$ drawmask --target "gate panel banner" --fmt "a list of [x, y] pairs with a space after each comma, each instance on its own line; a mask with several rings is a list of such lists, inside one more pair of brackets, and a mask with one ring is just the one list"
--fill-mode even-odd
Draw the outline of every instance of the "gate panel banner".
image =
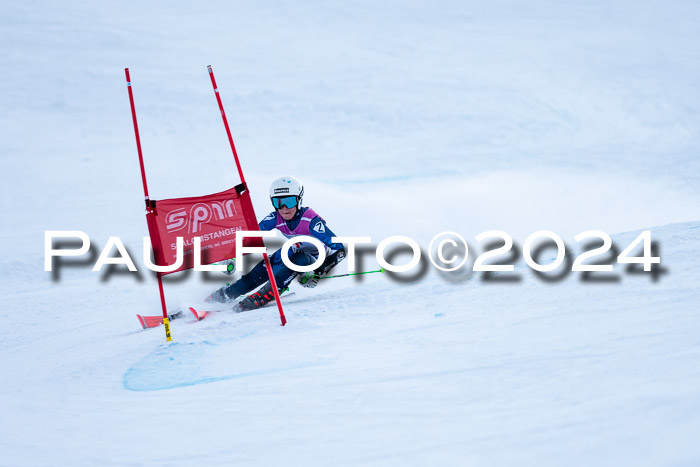
[[[147, 221], [155, 258], [155, 264], [160, 267], [175, 264], [177, 251], [176, 247], [177, 237], [184, 237], [184, 261], [182, 266], [174, 271], [161, 274], [168, 274], [193, 267], [194, 237], [201, 237], [202, 264], [209, 264], [236, 256], [236, 233], [241, 230], [259, 230], [248, 191], [243, 184], [219, 193], [198, 197], [180, 198], [155, 201], [155, 209], [147, 214]], [[246, 238], [244, 246], [265, 246], [261, 238]]]

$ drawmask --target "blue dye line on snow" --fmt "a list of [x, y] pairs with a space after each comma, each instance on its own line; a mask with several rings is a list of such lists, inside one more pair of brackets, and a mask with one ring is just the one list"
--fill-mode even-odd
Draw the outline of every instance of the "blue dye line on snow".
[[215, 368], [203, 370], [202, 365], [213, 364], [221, 360], [221, 356], [216, 354], [216, 350], [222, 348], [218, 343], [204, 341], [198, 343], [172, 344], [142, 358], [124, 374], [123, 381], [124, 388], [131, 391], [154, 391], [191, 386], [247, 377], [258, 376], [305, 368], [320, 365], [322, 362], [305, 362], [286, 367], [272, 368], [236, 373], [229, 373], [225, 370], [219, 370]]
[[248, 377], [265, 375], [301, 369], [321, 365], [320, 361], [316, 363], [308, 362], [288, 367], [277, 368], [253, 371], [227, 375], [206, 377], [195, 379], [190, 379], [186, 377], [189, 375], [182, 375], [183, 378], [179, 381], [166, 378], [161, 374], [149, 373], [145, 379], [143, 374], [139, 375], [138, 370], [131, 369], [124, 375], [124, 386], [126, 390], [141, 392], [146, 392], [178, 388]]

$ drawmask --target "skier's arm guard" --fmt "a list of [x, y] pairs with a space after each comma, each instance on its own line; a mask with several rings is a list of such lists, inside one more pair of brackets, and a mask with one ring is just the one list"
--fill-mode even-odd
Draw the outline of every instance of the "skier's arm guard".
[[323, 264], [318, 268], [312, 272], [307, 272], [300, 275], [298, 279], [299, 283], [304, 287], [309, 288], [314, 288], [318, 283], [320, 277], [328, 273], [340, 262], [345, 258], [345, 251], [343, 247], [342, 249], [337, 250], [326, 258]]
[[328, 274], [333, 268], [345, 258], [346, 254], [345, 250], [346, 249], [342, 248], [337, 250], [326, 258], [323, 264], [313, 272], [317, 275], [322, 276]]

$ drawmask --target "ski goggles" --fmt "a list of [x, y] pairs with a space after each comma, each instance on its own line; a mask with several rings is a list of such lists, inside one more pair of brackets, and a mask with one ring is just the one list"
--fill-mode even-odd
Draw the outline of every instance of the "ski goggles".
[[285, 197], [277, 197], [271, 198], [273, 205], [275, 209], [279, 209], [283, 206], [285, 206], [289, 209], [296, 207], [298, 204], [298, 196], [287, 196]]

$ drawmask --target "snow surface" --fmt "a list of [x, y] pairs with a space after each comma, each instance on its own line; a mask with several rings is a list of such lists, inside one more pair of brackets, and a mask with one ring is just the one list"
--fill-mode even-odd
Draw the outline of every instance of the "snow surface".
[[[3, 189], [1, 236], [3, 309], [0, 313], [0, 465], [700, 465], [700, 269], [700, 91], [699, 3], [693, 1], [385, 2], [53, 2], [45, 1], [5, 2], [0, 20], [0, 61], [4, 74], [0, 103], [0, 181]], [[621, 251], [645, 228], [658, 244], [664, 272], [656, 279], [617, 267], [601, 281], [583, 281], [579, 272], [546, 282], [518, 261], [519, 281], [488, 281], [465, 270], [445, 275], [432, 268], [407, 280], [377, 274], [359, 279], [333, 279], [310, 291], [301, 289], [285, 303], [289, 324], [281, 328], [276, 310], [172, 322], [173, 342], [166, 345], [162, 328], [141, 331], [134, 313], [159, 314], [158, 289], [141, 262], [141, 239], [146, 233], [141, 184], [123, 69], [130, 66], [151, 196], [156, 199], [207, 194], [231, 187], [238, 179], [205, 67], [213, 66], [259, 218], [270, 211], [267, 184], [279, 175], [294, 174], [306, 184], [306, 203], [321, 213], [338, 235], [371, 236], [375, 244], [389, 235], [410, 235], [425, 248], [438, 231], [458, 231], [470, 241], [472, 260], [481, 247], [473, 238], [484, 230], [502, 229], [520, 244], [534, 230], [555, 230], [577, 254], [576, 233], [592, 229], [607, 231]], [[45, 230], [82, 230], [93, 238], [93, 257], [56, 275], [43, 271]], [[166, 295], [172, 308], [198, 301], [227, 278], [192, 274], [166, 281]], [[110, 236], [121, 237], [142, 273], [92, 273], [91, 266]], [[376, 268], [371, 254], [363, 256], [363, 268]]]

